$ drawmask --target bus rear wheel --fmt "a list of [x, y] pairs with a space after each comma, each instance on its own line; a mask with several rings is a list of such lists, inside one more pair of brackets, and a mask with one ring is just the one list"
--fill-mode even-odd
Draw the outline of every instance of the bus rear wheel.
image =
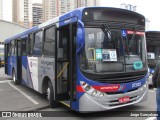
[[51, 108], [53, 108], [57, 107], [57, 103], [58, 104], [54, 99], [53, 101], [54, 95], [53, 89], [51, 81], [48, 81], [47, 95], [47, 98], [49, 102]]
[[12, 79], [14, 83], [14, 84], [18, 84], [18, 80], [16, 78], [16, 73], [14, 69], [13, 68], [12, 75]]

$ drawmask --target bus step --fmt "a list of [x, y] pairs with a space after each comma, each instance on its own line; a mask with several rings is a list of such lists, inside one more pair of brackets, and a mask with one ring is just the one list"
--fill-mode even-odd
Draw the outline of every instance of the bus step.
[[68, 59], [58, 59], [57, 62], [68, 62]]
[[70, 107], [70, 101], [61, 101], [59, 102], [65, 105], [65, 106]]
[[63, 83], [64, 82], [67, 82], [68, 80], [68, 78], [62, 78]]

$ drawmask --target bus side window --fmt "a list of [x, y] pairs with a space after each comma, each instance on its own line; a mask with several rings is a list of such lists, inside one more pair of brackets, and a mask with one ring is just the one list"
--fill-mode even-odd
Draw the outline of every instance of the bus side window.
[[15, 55], [15, 40], [12, 40], [10, 46], [10, 51], [11, 49], [10, 54], [11, 55], [13, 55], [11, 56]]
[[49, 56], [54, 57], [55, 55], [55, 27], [53, 26], [49, 28], [48, 27], [45, 31], [44, 44], [43, 46], [44, 50], [44, 56]]
[[38, 31], [38, 32], [34, 34], [34, 40], [33, 51], [33, 55], [36, 56], [41, 56], [42, 54], [42, 45], [43, 35], [43, 31]]
[[67, 26], [65, 27], [64, 27], [60, 29], [60, 33], [59, 38], [60, 36], [58, 48], [59, 54], [58, 58], [59, 56], [59, 58], [68, 59], [68, 48], [69, 34], [69, 27]]
[[9, 57], [10, 55], [10, 43], [7, 43], [7, 53]]
[[11, 55], [12, 47], [11, 41], [9, 44], [9, 57]]
[[25, 38], [23, 38], [22, 43], [22, 56], [26, 56], [26, 45], [27, 37]]
[[30, 34], [28, 38], [28, 42], [27, 49], [28, 47], [27, 52], [30, 57], [31, 55], [32, 57], [33, 51], [33, 41], [34, 37], [33, 34]]

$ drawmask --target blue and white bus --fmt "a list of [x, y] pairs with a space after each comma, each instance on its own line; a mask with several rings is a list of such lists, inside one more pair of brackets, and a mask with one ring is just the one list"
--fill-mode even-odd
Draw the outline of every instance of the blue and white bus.
[[56, 107], [58, 101], [68, 106], [72, 110], [80, 112], [84, 112], [103, 111], [121, 107], [135, 104], [146, 100], [148, 91], [147, 72], [147, 65], [145, 31], [145, 17], [135, 12], [117, 8], [99, 7], [88, 7], [84, 8], [79, 8], [49, 21], [32, 28], [22, 33], [5, 40], [5, 74], [12, 76], [13, 80], [15, 84], [23, 84], [43, 94], [47, 94], [48, 99], [51, 107]]
[[149, 85], [153, 85], [152, 80], [152, 76], [154, 72], [154, 70], [159, 60], [160, 62], [160, 31], [146, 31], [146, 39], [147, 49], [148, 65], [149, 68], [148, 69], [149, 76], [148, 77], [149, 81]]

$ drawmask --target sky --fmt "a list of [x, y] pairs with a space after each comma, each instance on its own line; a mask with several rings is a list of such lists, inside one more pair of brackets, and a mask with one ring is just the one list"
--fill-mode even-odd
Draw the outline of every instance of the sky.
[[[137, 12], [143, 15], [150, 20], [150, 30], [159, 30], [160, 32], [160, 25], [159, 20], [160, 22], [160, 17], [159, 13], [160, 9], [159, 1], [157, 0], [100, 0], [100, 5], [103, 6], [112, 7], [116, 7], [120, 8], [122, 6], [120, 5], [124, 3], [126, 4], [130, 4], [134, 6], [138, 6], [136, 8]], [[12, 0], [3, 0], [3, 2], [4, 6], [5, 6], [3, 10], [5, 11], [4, 18], [6, 20], [11, 21], [12, 19], [11, 10], [12, 12], [11, 8], [12, 8], [11, 6]], [[40, 3], [43, 1], [41, 0], [32, 0], [34, 4], [35, 3]]]

